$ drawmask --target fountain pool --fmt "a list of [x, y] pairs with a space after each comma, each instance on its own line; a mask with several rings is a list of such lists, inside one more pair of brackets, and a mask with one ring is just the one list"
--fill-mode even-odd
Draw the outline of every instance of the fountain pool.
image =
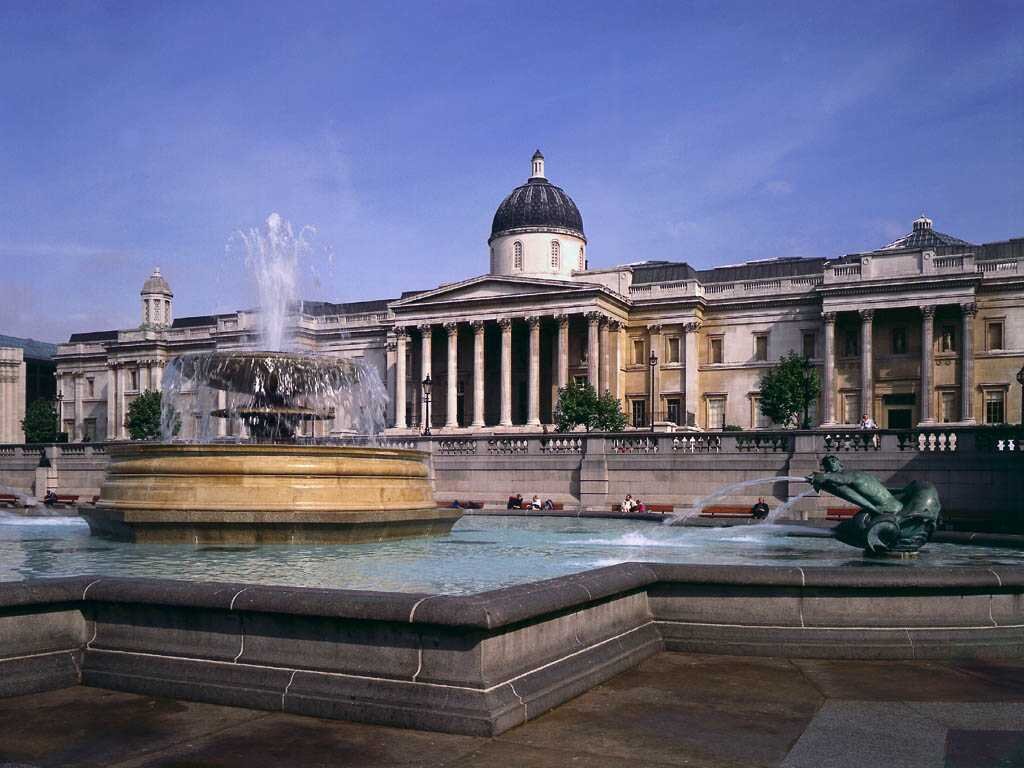
[[930, 542], [916, 561], [873, 562], [835, 539], [790, 537], [791, 526], [766, 524], [723, 528], [672, 527], [634, 521], [581, 518], [537, 518], [467, 515], [446, 536], [340, 545], [271, 545], [236, 547], [125, 543], [90, 538], [88, 526], [78, 517], [28, 518], [0, 512], [0, 581], [18, 581], [43, 577], [82, 575], [166, 578], [193, 581], [219, 581], [383, 591], [467, 594], [571, 574], [624, 562], [785, 566], [830, 566], [866, 569], [894, 568], [921, 569], [955, 566], [1024, 565], [1024, 551]]

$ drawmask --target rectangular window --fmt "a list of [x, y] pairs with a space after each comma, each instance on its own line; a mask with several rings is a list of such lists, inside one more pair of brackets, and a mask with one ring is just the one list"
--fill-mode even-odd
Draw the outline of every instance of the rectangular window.
[[667, 363], [674, 364], [680, 363], [680, 337], [668, 337], [666, 341], [666, 351]]
[[96, 432], [96, 418], [90, 418], [88, 419], [84, 419], [83, 424], [83, 440], [86, 442], [95, 442], [97, 433]]
[[804, 357], [810, 359], [814, 358], [816, 355], [816, 332], [804, 332], [802, 338], [802, 352]]
[[86, 378], [87, 386], [87, 396], [91, 398], [95, 396], [94, 387], [94, 378]]
[[712, 396], [707, 398], [707, 429], [721, 429], [725, 426], [726, 410], [726, 396]]
[[709, 337], [709, 362], [713, 364], [718, 364], [722, 363], [724, 359], [723, 346], [723, 337]]
[[768, 338], [767, 334], [758, 334], [754, 336], [754, 361], [767, 361], [768, 357]]
[[1004, 349], [1003, 321], [997, 322], [989, 322], [987, 325], [987, 350], [1000, 350]]
[[632, 425], [637, 428], [648, 427], [646, 412], [647, 403], [645, 399], [636, 399], [631, 401], [632, 407]]
[[645, 345], [643, 339], [633, 339], [633, 359], [632, 361], [634, 365], [642, 365], [646, 364], [645, 353]]
[[903, 355], [907, 353], [907, 330], [903, 327], [897, 327], [892, 329], [891, 346], [891, 352], [895, 355]]
[[990, 424], [1000, 424], [1004, 423], [1005, 419], [1004, 405], [1005, 393], [1000, 390], [990, 390], [984, 392], [985, 418], [985, 423]]
[[857, 332], [852, 330], [846, 332], [843, 336], [843, 357], [855, 357], [859, 355], [859, 336]]
[[855, 392], [846, 392], [842, 394], [843, 414], [843, 424], [858, 424], [860, 420], [860, 414], [858, 413], [859, 403], [859, 393]]
[[666, 402], [667, 409], [666, 412], [666, 420], [676, 425], [680, 425], [681, 402], [679, 398], [669, 398]]
[[956, 392], [950, 391], [944, 391], [940, 393], [940, 406], [941, 410], [940, 417], [941, 422], [945, 423], [949, 423], [957, 420], [957, 413]]
[[138, 374], [137, 370], [133, 370], [129, 372], [130, 382], [130, 390], [134, 391], [138, 389]]
[[760, 408], [760, 396], [752, 396], [752, 415], [751, 422], [754, 429], [767, 429], [771, 427], [772, 423], [770, 418], [763, 414]]
[[952, 352], [956, 351], [956, 337], [955, 326], [951, 325], [943, 325], [940, 330], [939, 347], [941, 352]]

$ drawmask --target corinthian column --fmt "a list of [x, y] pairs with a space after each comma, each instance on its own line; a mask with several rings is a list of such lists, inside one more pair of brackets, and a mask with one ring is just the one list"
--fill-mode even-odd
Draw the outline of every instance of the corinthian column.
[[474, 335], [474, 356], [473, 379], [474, 390], [472, 427], [481, 428], [485, 426], [484, 414], [485, 354], [485, 323], [481, 319], [470, 322]]
[[531, 426], [540, 426], [539, 408], [540, 403], [540, 316], [530, 316], [526, 318], [529, 328], [529, 356], [528, 379], [528, 419], [527, 424]]
[[588, 323], [588, 381], [597, 391], [600, 385], [599, 378], [599, 366], [600, 360], [599, 337], [599, 326], [602, 316], [600, 312], [588, 312], [586, 316]]
[[[422, 324], [417, 327], [421, 334], [421, 378], [424, 379], [431, 375], [432, 367], [432, 325], [428, 324]], [[419, 419], [420, 427], [424, 428], [431, 425], [426, 425], [426, 409], [422, 395], [419, 400]], [[434, 395], [436, 398], [436, 389]]]
[[932, 413], [933, 387], [932, 383], [934, 366], [933, 353], [933, 340], [935, 305], [920, 306], [922, 316], [921, 359], [920, 387], [921, 391], [919, 411], [920, 423], [924, 424], [935, 423]]
[[500, 414], [500, 426], [512, 426], [511, 409], [511, 402], [512, 386], [511, 382], [512, 346], [512, 320], [508, 318], [498, 319], [498, 324], [501, 330], [501, 391]]
[[610, 390], [610, 375], [609, 371], [610, 365], [609, 359], [610, 339], [608, 318], [604, 318], [605, 322], [602, 322], [599, 327], [599, 386], [598, 390], [599, 394]]
[[568, 383], [569, 357], [569, 316], [566, 314], [559, 314], [554, 317], [557, 323], [558, 331], [557, 368], [557, 385], [558, 389], [562, 389], [566, 387]]
[[108, 364], [107, 373], [107, 388], [106, 392], [107, 398], [107, 408], [106, 413], [107, 419], [106, 436], [106, 440], [117, 440], [116, 421], [116, 372], [113, 364]]
[[457, 410], [458, 390], [458, 323], [450, 322], [444, 325], [448, 335], [447, 354], [447, 409], [446, 428], [453, 429], [459, 427]]
[[873, 403], [873, 359], [872, 352], [873, 310], [860, 310], [861, 326], [861, 408], [862, 414], [866, 414], [873, 419], [874, 414]]
[[702, 322], [698, 320], [686, 323], [684, 327], [686, 332], [685, 339], [685, 353], [684, 357], [685, 373], [685, 388], [684, 393], [686, 414], [684, 414], [684, 421], [688, 419], [689, 414], [693, 415], [694, 425], [698, 420], [698, 410], [700, 398], [698, 351], [698, 332], [702, 326]]
[[395, 331], [395, 406], [394, 426], [398, 429], [407, 429], [406, 418], [406, 355], [407, 333], [405, 328], [396, 326]]
[[835, 329], [836, 313], [832, 312], [823, 313], [825, 335], [824, 354], [823, 418], [823, 425], [835, 425], [834, 401], [835, 397]]
[[973, 410], [974, 380], [973, 333], [973, 320], [977, 313], [977, 304], [972, 303], [962, 305], [961, 382], [961, 422], [974, 423]]

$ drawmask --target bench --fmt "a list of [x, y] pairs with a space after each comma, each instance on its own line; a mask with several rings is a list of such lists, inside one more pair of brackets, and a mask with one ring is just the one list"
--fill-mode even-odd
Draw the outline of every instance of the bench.
[[16, 506], [18, 501], [17, 497], [12, 494], [0, 494], [0, 504], [11, 506]]
[[702, 517], [731, 517], [735, 518], [746, 517], [752, 517], [751, 506], [715, 505], [702, 508], [700, 515]]
[[[644, 504], [645, 508], [644, 513], [661, 513], [665, 514], [674, 512], [674, 505], [668, 504]], [[622, 504], [615, 504], [611, 506], [611, 512], [622, 512]]]
[[[560, 502], [553, 502], [549, 510], [544, 510], [543, 507], [538, 511], [559, 511], [564, 510], [564, 504]], [[518, 508], [521, 510], [525, 510], [529, 511], [534, 509], [530, 502], [525, 502]]]
[[74, 505], [79, 500], [79, 495], [66, 495], [56, 494], [56, 500], [48, 504], [48, 506], [61, 507]]
[[826, 511], [826, 520], [840, 521], [850, 519], [856, 515], [860, 511], [858, 508], [838, 507], [829, 507]]
[[[479, 501], [460, 500], [457, 500], [460, 508], [465, 509], [483, 509], [483, 502]], [[437, 501], [435, 505], [439, 508], [453, 508], [456, 500], [452, 500], [448, 501]]]

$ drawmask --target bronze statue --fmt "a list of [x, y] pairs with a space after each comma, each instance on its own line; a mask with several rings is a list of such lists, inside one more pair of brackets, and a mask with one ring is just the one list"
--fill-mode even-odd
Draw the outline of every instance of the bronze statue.
[[890, 491], [874, 476], [858, 470], [846, 470], [835, 455], [828, 455], [821, 462], [823, 471], [814, 473], [807, 478], [816, 491], [824, 490], [855, 505], [861, 510], [851, 519], [843, 522], [834, 529], [835, 537], [847, 544], [864, 548], [868, 554], [903, 553], [914, 553], [929, 540], [939, 521], [941, 507], [936, 487], [928, 482], [913, 481], [902, 489]]

